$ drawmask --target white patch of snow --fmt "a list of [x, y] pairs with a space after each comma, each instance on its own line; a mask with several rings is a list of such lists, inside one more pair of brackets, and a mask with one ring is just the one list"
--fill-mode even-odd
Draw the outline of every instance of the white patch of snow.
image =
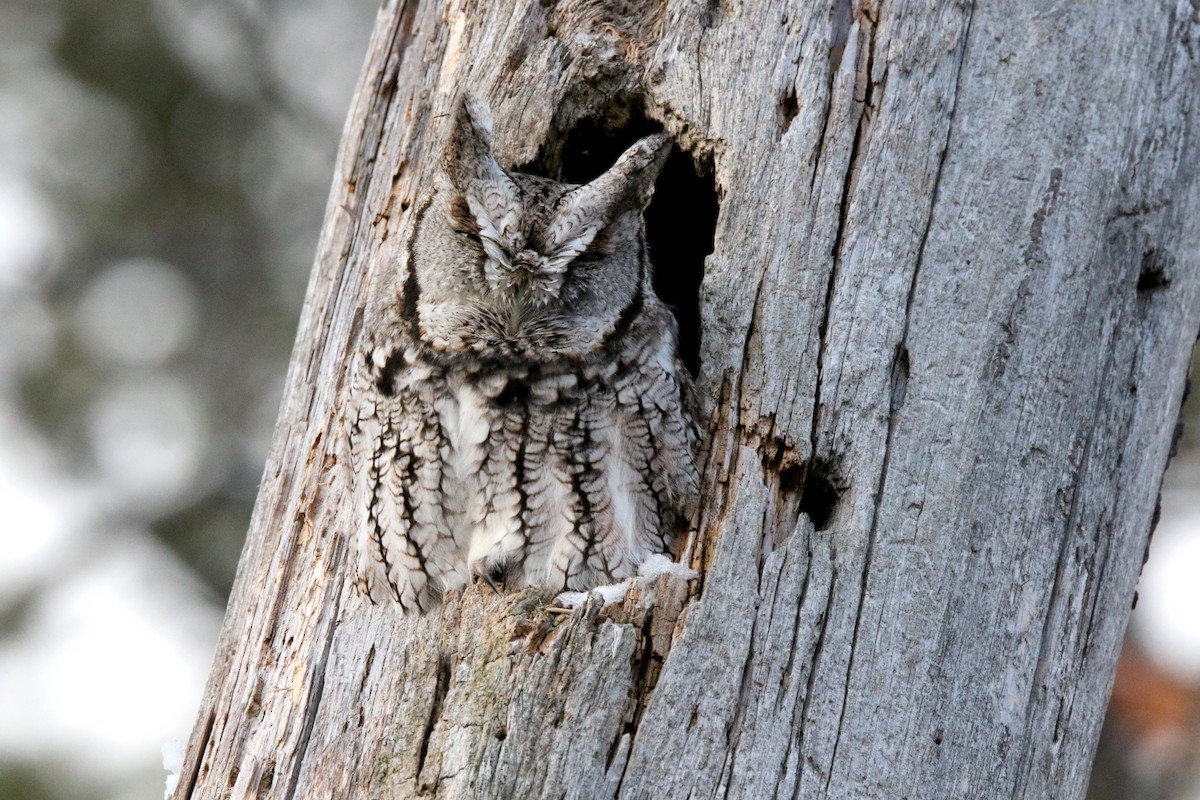
[[632, 583], [631, 579], [614, 584], [597, 586], [585, 592], [575, 591], [563, 592], [556, 597], [555, 602], [562, 607], [574, 609], [584, 606], [590, 594], [597, 594], [601, 597], [604, 607], [620, 602], [625, 596]]
[[659, 575], [670, 574], [685, 580], [691, 580], [698, 577], [698, 573], [685, 565], [675, 561], [665, 554], [653, 554], [643, 561], [638, 570], [638, 579], [644, 582], [650, 582], [656, 579]]
[[635, 582], [644, 585], [652, 584], [660, 575], [667, 574], [672, 575], [684, 580], [690, 580], [699, 576], [695, 571], [663, 554], [655, 554], [648, 557], [639, 567], [637, 578], [625, 580], [615, 584], [597, 586], [586, 592], [574, 591], [561, 593], [555, 598], [555, 602], [562, 607], [573, 609], [581, 607], [586, 603], [589, 594], [594, 593], [600, 595], [604, 607], [621, 602]]

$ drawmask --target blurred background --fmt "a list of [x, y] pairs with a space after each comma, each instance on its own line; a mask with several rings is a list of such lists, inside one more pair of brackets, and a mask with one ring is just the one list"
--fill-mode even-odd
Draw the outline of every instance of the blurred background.
[[188, 738], [263, 466], [330, 184], [334, 154], [377, 8], [375, 0], [0, 0], [0, 510], [0, 799], [161, 798], [163, 742]]
[[[162, 744], [189, 736], [267, 449], [329, 187], [335, 150], [378, 3], [368, 0], [0, 0], [0, 526], [0, 799], [27, 800], [158, 797], [163, 787]], [[1163, 507], [1097, 762], [1092, 800], [1200, 800], [1198, 700], [1200, 655], [1200, 402], [1193, 398], [1185, 413], [1191, 421], [1164, 485]]]

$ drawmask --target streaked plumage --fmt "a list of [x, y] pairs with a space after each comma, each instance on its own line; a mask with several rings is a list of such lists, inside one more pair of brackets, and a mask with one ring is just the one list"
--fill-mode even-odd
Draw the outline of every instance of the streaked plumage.
[[491, 154], [487, 109], [467, 100], [459, 107], [439, 183], [419, 211], [397, 323], [368, 333], [353, 375], [348, 420], [358, 519], [359, 580], [372, 600], [395, 599], [405, 611], [426, 610], [445, 591], [467, 585], [475, 575], [503, 568], [508, 584], [579, 590], [624, 579], [650, 554], [665, 553], [695, 507], [698, 483], [693, 454], [697, 437], [691, 412], [691, 382], [676, 353], [676, 321], [653, 292], [641, 216], [670, 145], [664, 136], [647, 137], [630, 148], [608, 172], [583, 187], [501, 170]]

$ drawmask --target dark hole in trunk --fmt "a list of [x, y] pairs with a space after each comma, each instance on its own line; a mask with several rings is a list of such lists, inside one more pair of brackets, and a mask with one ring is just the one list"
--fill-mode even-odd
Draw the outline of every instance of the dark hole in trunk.
[[[645, 213], [648, 250], [654, 269], [654, 291], [672, 311], [679, 325], [679, 352], [689, 372], [696, 377], [700, 368], [701, 319], [699, 301], [705, 258], [713, 249], [719, 202], [711, 161], [703, 160], [699, 163], [676, 145], [656, 182], [655, 194]], [[585, 183], [606, 171], [633, 142], [662, 130], [661, 125], [647, 118], [637, 106], [615, 105], [602, 117], [582, 119], [560, 139], [558, 147], [547, 148], [537, 162], [519, 169], [573, 183]]]
[[840, 498], [841, 493], [835, 484], [834, 476], [829, 465], [819, 460], [810, 465], [803, 488], [800, 501], [800, 512], [808, 515], [816, 531], [826, 530], [829, 526], [831, 518]]

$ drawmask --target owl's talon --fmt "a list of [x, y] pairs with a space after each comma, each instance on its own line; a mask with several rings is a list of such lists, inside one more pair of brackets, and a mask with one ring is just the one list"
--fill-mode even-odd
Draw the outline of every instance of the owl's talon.
[[484, 572], [481, 572], [476, 575], [477, 580], [483, 581], [496, 595], [500, 595], [501, 593], [498, 587], [488, 574]]

